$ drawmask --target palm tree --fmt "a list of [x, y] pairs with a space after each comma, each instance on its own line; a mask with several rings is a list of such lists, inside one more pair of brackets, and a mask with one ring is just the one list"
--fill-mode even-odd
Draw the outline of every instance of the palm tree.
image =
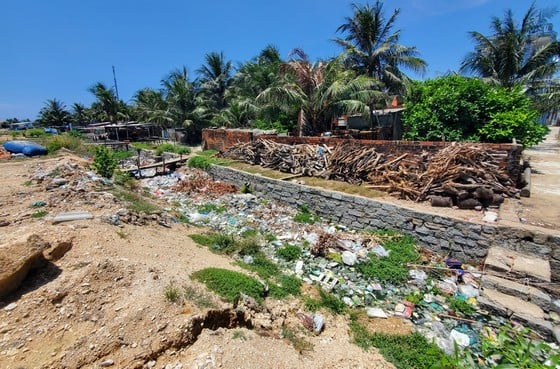
[[177, 69], [169, 73], [167, 77], [161, 81], [163, 89], [163, 94], [168, 108], [168, 112], [174, 126], [183, 127], [188, 127], [192, 122], [192, 113], [195, 108], [195, 90], [193, 85], [188, 79], [188, 75], [186, 67], [182, 67], [181, 69]]
[[460, 66], [460, 70], [466, 73], [470, 72], [491, 82], [510, 88], [519, 83], [531, 89], [543, 79], [549, 78], [560, 70], [560, 44], [552, 31], [552, 27], [548, 22], [552, 15], [536, 9], [534, 2], [522, 18], [521, 23], [516, 23], [511, 10], [507, 10], [503, 19], [494, 16], [491, 22], [492, 34], [487, 36], [475, 31], [470, 32], [470, 36], [475, 43], [475, 50], [467, 55]]
[[379, 0], [372, 6], [368, 4], [362, 5], [352, 4], [353, 16], [345, 18], [345, 23], [338, 27], [337, 31], [345, 34], [345, 38], [338, 38], [333, 40], [345, 49], [344, 57], [346, 66], [358, 72], [383, 82], [385, 91], [392, 94], [402, 94], [405, 90], [405, 82], [409, 80], [400, 68], [405, 68], [417, 72], [424, 72], [427, 65], [425, 61], [420, 58], [418, 50], [414, 47], [410, 47], [399, 44], [401, 30], [393, 30], [400, 9], [395, 9], [387, 21], [383, 13], [383, 5]]
[[201, 92], [207, 99], [207, 107], [217, 113], [228, 105], [226, 93], [231, 84], [233, 69], [232, 62], [225, 60], [223, 53], [212, 52], [205, 55], [206, 64], [201, 66], [197, 71], [199, 75], [199, 80], [201, 87]]
[[46, 100], [43, 108], [39, 111], [39, 122], [45, 125], [52, 126], [62, 126], [70, 122], [70, 112], [66, 108], [65, 104], [55, 98]]
[[84, 104], [78, 103], [73, 103], [71, 109], [72, 107], [72, 111], [71, 118], [72, 122], [78, 125], [82, 125], [88, 122], [89, 122], [89, 118], [87, 108]]
[[316, 134], [329, 129], [333, 117], [339, 114], [348, 114], [357, 113], [367, 117], [369, 113], [368, 102], [372, 100], [378, 92], [374, 90], [376, 86], [374, 79], [364, 76], [356, 77], [352, 71], [343, 71], [338, 60], [328, 62], [320, 61], [312, 64], [307, 56], [301, 49], [296, 49], [291, 52], [292, 59], [282, 65], [281, 70], [285, 78], [281, 85], [271, 86], [260, 94], [257, 99], [262, 103], [272, 103], [288, 111], [295, 106], [298, 110], [298, 135]]
[[118, 119], [118, 115], [119, 107], [120, 103], [116, 96], [112, 88], [107, 88], [102, 82], [98, 82], [87, 90], [95, 96], [97, 100], [92, 104], [92, 108], [97, 112], [98, 117], [111, 122], [116, 123]]

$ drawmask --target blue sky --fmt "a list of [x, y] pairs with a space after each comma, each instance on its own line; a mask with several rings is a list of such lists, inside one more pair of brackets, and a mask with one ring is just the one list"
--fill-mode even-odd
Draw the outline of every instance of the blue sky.
[[[213, 51], [223, 52], [226, 58], [237, 64], [253, 58], [268, 44], [276, 45], [285, 59], [292, 48], [301, 48], [314, 60], [338, 55], [341, 49], [330, 40], [339, 36], [335, 31], [351, 13], [351, 3], [365, 3], [361, 1], [331, 0], [204, 0], [1, 0], [0, 5], [0, 120], [14, 117], [34, 120], [47, 99], [57, 98], [69, 106], [76, 101], [90, 105], [94, 98], [86, 89], [98, 81], [113, 85], [112, 66], [116, 68], [119, 96], [129, 102], [136, 91], [145, 87], [158, 88], [161, 79], [173, 69], [186, 66], [192, 79], [204, 61], [204, 55]], [[433, 78], [458, 68], [460, 61], [473, 46], [467, 33], [474, 30], [487, 34], [491, 17], [503, 15], [505, 10], [511, 8], [519, 20], [533, 1], [527, 0], [384, 0], [386, 15], [396, 8], [402, 9], [396, 24], [402, 30], [401, 43], [408, 46], [416, 46], [429, 65], [425, 76], [411, 75], [415, 78]], [[557, 0], [536, 0], [538, 8], [555, 7]], [[554, 29], [560, 33], [560, 15], [553, 18]]]

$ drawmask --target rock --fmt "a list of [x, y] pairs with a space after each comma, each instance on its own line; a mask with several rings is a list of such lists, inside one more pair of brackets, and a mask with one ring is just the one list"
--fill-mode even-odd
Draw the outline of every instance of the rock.
[[46, 186], [47, 190], [56, 188], [64, 185], [68, 183], [68, 181], [64, 178], [53, 178], [49, 184]]
[[384, 310], [380, 308], [368, 308], [366, 311], [368, 317], [373, 318], [386, 318], [388, 317]]
[[550, 306], [550, 310], [560, 314], [560, 299], [557, 299], [552, 302]]
[[351, 266], [355, 265], [357, 261], [357, 255], [354, 253], [350, 251], [344, 251], [342, 254], [342, 260], [344, 264]]
[[72, 248], [73, 244], [73, 240], [69, 240], [65, 241], [61, 241], [59, 242], [54, 246], [47, 250], [43, 252], [43, 254], [46, 260], [53, 261], [59, 260], [61, 258]]
[[17, 306], [17, 303], [13, 302], [4, 307], [4, 311], [10, 311], [14, 310]]
[[102, 367], [108, 367], [114, 365], [114, 360], [110, 359], [107, 359], [103, 361], [100, 363], [101, 368]]
[[4, 297], [17, 289], [25, 278], [30, 270], [44, 265], [46, 261], [43, 255], [43, 251], [51, 246], [39, 236], [34, 234], [29, 237], [25, 242], [20, 242], [0, 248], [0, 298]]
[[560, 343], [560, 326], [555, 326], [553, 329], [553, 331], [554, 337], [557, 343]]

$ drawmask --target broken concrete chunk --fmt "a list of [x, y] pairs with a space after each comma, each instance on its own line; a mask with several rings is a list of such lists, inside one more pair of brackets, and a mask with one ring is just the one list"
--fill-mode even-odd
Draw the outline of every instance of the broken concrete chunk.
[[481, 280], [481, 286], [484, 288], [491, 288], [503, 293], [511, 295], [533, 303], [547, 311], [550, 309], [551, 303], [551, 299], [549, 295], [534, 287], [528, 285], [524, 285], [510, 280], [490, 275], [484, 275]]
[[508, 272], [516, 274], [523, 277], [532, 277], [547, 282], [551, 282], [551, 270], [549, 261], [542, 258], [525, 255], [512, 250], [499, 247], [493, 247], [488, 250], [488, 254], [485, 263], [485, 268], [501, 272]]
[[545, 316], [544, 311], [539, 306], [516, 297], [504, 294], [495, 290], [487, 288], [483, 290], [482, 295], [485, 299], [478, 298], [478, 301], [480, 305], [501, 315], [509, 316], [513, 313], [533, 320], [544, 320]]

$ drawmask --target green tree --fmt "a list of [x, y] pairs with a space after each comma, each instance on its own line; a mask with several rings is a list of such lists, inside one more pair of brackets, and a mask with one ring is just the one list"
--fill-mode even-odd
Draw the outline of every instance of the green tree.
[[424, 73], [427, 63], [419, 57], [419, 51], [414, 47], [403, 46], [399, 42], [401, 29], [395, 30], [395, 22], [401, 10], [395, 9], [389, 18], [385, 18], [383, 11], [383, 5], [382, 1], [376, 1], [374, 5], [364, 4], [365, 5], [352, 4], [353, 13], [351, 17], [347, 17], [344, 23], [338, 27], [337, 32], [344, 34], [345, 38], [338, 38], [333, 41], [344, 48], [344, 57], [346, 66], [358, 72], [383, 82], [385, 91], [392, 94], [403, 94], [405, 90], [405, 83], [409, 78], [403, 73], [402, 68]]
[[97, 100], [92, 104], [92, 108], [96, 113], [96, 117], [100, 120], [106, 120], [111, 122], [116, 123], [118, 119], [118, 113], [122, 104], [118, 100], [113, 89], [109, 88], [101, 82], [97, 82], [91, 87], [87, 90], [94, 95]]
[[71, 116], [71, 121], [76, 124], [80, 125], [84, 125], [89, 122], [90, 122], [90, 117], [89, 117], [87, 108], [84, 104], [78, 103], [73, 103], [71, 109], [72, 109]]
[[295, 49], [290, 60], [282, 64], [281, 69], [284, 78], [282, 84], [269, 87], [258, 96], [258, 100], [262, 103], [275, 104], [284, 110], [289, 112], [295, 107], [298, 111], [298, 135], [316, 134], [330, 129], [332, 119], [338, 114], [361, 114], [366, 117], [370, 114], [368, 104], [376, 93], [373, 89], [376, 85], [373, 79], [363, 76], [356, 77], [352, 71], [343, 71], [338, 60], [328, 62], [320, 61], [312, 64], [307, 56], [301, 49]]
[[44, 125], [53, 126], [61, 126], [65, 124], [70, 122], [70, 113], [67, 109], [65, 104], [55, 98], [46, 101], [43, 107], [39, 112], [39, 116], [38, 121]]
[[514, 139], [525, 146], [530, 146], [542, 141], [548, 129], [538, 123], [536, 110], [532, 106], [532, 102], [523, 92], [520, 88], [509, 89], [485, 83], [479, 79], [462, 77], [457, 75], [450, 75], [431, 80], [416, 82], [410, 88], [405, 104], [407, 108], [402, 116], [405, 126], [405, 139], [436, 141], [444, 140], [449, 141], [461, 141], [510, 142]]
[[465, 73], [471, 73], [493, 83], [510, 88], [517, 84], [532, 88], [535, 83], [551, 77], [560, 70], [560, 42], [556, 40], [550, 21], [555, 12], [550, 11], [538, 10], [533, 2], [519, 23], [515, 21], [512, 10], [507, 10], [503, 18], [493, 17], [491, 23], [492, 34], [487, 36], [475, 31], [470, 32], [470, 36], [475, 44], [475, 49], [466, 56], [461, 65], [460, 70]]

